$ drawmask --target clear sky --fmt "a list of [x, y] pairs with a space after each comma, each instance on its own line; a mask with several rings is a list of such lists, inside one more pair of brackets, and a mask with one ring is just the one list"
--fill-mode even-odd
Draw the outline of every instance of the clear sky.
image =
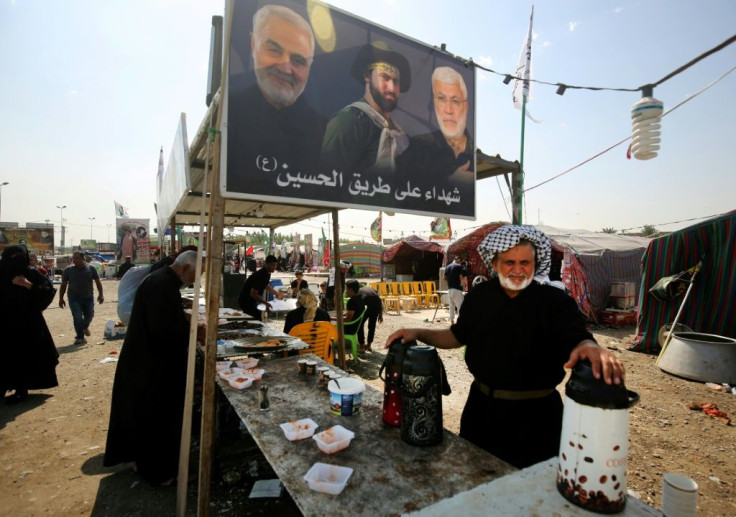
[[[59, 228], [62, 205], [68, 244], [91, 237], [102, 242], [114, 237], [114, 200], [127, 207], [132, 218], [149, 218], [155, 227], [155, 183], [160, 146], [168, 159], [180, 112], [186, 112], [190, 139], [204, 116], [211, 16], [224, 14], [223, 0], [0, 0], [0, 118], [0, 183], [10, 183], [2, 188], [1, 221], [52, 222]], [[658, 157], [649, 161], [626, 160], [626, 143], [566, 175], [526, 192], [524, 222], [598, 231], [605, 227], [635, 231], [647, 223], [669, 231], [736, 208], [736, 71], [662, 120], [662, 147]], [[535, 3], [533, 58], [534, 78], [552, 83], [629, 89], [655, 82], [736, 33], [736, 2], [729, 0], [622, 0], [618, 1], [556, 0]], [[527, 29], [531, 3], [487, 0], [425, 1], [393, 0], [333, 0], [332, 5], [430, 45], [446, 44], [448, 51], [503, 73], [513, 73]], [[541, 123], [526, 124], [525, 154], [526, 186], [531, 187], [592, 157], [631, 134], [630, 108], [642, 96], [636, 92], [568, 90], [560, 97], [553, 86], [536, 85], [528, 109]], [[519, 160], [521, 116], [512, 104], [510, 87], [498, 75], [477, 71], [476, 143], [486, 154]], [[653, 93], [668, 109], [683, 101], [736, 66], [735, 43], [663, 83]], [[456, 234], [491, 221], [510, 220], [510, 199], [505, 183], [490, 179], [479, 182], [476, 221], [452, 219]], [[384, 237], [429, 231], [430, 217], [396, 215], [384, 218]], [[369, 227], [377, 212], [349, 210], [340, 213], [342, 236], [369, 239]], [[320, 234], [320, 228], [331, 231], [324, 217], [278, 231]]]

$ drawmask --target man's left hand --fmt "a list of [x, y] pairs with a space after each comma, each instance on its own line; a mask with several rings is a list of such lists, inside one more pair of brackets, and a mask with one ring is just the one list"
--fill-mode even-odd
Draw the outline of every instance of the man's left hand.
[[586, 359], [590, 361], [595, 378], [600, 380], [601, 376], [607, 384], [621, 384], [625, 376], [625, 369], [621, 360], [609, 350], [602, 348], [592, 341], [587, 340], [582, 342], [572, 351], [568, 360], [564, 365], [565, 368], [573, 368], [578, 361]]
[[100, 294], [97, 299], [98, 303], [101, 304], [104, 302], [104, 296], [101, 294]]

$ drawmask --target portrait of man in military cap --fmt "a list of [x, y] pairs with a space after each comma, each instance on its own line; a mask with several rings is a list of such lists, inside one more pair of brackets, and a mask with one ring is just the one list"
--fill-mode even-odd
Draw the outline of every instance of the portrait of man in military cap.
[[408, 136], [392, 117], [392, 113], [398, 105], [400, 94], [407, 92], [411, 85], [411, 70], [408, 60], [401, 54], [392, 50], [385, 42], [375, 41], [362, 47], [358, 53], [351, 69], [351, 76], [364, 85], [364, 95], [358, 100], [341, 109], [329, 120], [322, 144], [321, 158], [322, 170], [335, 171], [349, 174], [369, 172], [391, 174], [395, 170], [396, 158], [408, 147]]

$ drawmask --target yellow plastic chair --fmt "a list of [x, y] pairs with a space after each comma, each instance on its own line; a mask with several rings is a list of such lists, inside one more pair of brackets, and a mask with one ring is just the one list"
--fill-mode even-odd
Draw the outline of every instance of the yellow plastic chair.
[[381, 298], [385, 298], [385, 297], [389, 296], [388, 288], [388, 284], [383, 282], [377, 284], [376, 292], [378, 293]]
[[421, 293], [417, 295], [414, 291], [413, 287], [412, 282], [407, 281], [401, 283], [401, 287], [403, 294], [403, 298], [412, 298], [414, 301], [414, 305], [416, 309], [421, 308], [422, 301], [422, 297]]
[[388, 312], [393, 309], [400, 315], [400, 292], [395, 290], [395, 286], [399, 286], [394, 282], [392, 283], [381, 283], [379, 295], [382, 299], [384, 312]]
[[418, 305], [421, 307], [425, 306], [424, 299], [424, 290], [422, 284], [422, 282], [418, 281], [411, 282], [412, 295], [416, 297], [418, 301]]
[[338, 335], [337, 329], [332, 323], [324, 321], [314, 321], [299, 324], [293, 327], [289, 332], [290, 336], [297, 337], [309, 345], [308, 349], [299, 350], [299, 355], [313, 354], [331, 364], [334, 364], [334, 356], [331, 345], [337, 339]]
[[424, 287], [424, 299], [426, 304], [428, 308], [432, 306], [431, 303], [436, 308], [440, 306], [441, 300], [439, 294], [435, 293], [436, 287], [434, 281], [425, 281], [423, 285]]

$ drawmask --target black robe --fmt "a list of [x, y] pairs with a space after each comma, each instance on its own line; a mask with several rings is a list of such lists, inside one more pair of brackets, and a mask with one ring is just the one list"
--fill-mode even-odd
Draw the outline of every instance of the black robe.
[[0, 390], [22, 389], [45, 389], [59, 386], [55, 371], [59, 356], [50, 332], [43, 316], [43, 311], [49, 304], [56, 291], [47, 277], [35, 269], [26, 268], [21, 274], [34, 285], [30, 290], [10, 283], [15, 275], [8, 271], [2, 271], [0, 282], [0, 325], [3, 335], [0, 339]]
[[135, 460], [138, 473], [153, 484], [165, 482], [177, 475], [186, 383], [189, 324], [183, 311], [180, 291], [183, 282], [170, 267], [164, 267], [150, 274], [137, 289], [130, 321], [117, 366], [113, 388], [110, 418], [104, 462], [105, 467]]

